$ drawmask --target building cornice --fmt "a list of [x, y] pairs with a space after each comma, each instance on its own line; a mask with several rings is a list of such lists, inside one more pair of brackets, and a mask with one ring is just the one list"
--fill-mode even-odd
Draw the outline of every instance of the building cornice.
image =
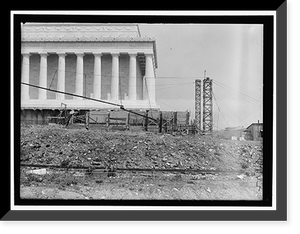
[[116, 42], [121, 43], [125, 42], [142, 43], [153, 43], [154, 62], [154, 66], [157, 68], [158, 67], [156, 49], [156, 42], [154, 38], [146, 37], [142, 37], [139, 30], [138, 24], [128, 23], [27, 23], [22, 25], [21, 41], [24, 42], [36, 43], [45, 42], [53, 43], [60, 42], [72, 42], [76, 43], [93, 42]]
[[22, 35], [22, 39], [21, 37], [22, 42], [153, 42], [156, 40], [155, 39], [147, 37], [130, 37], [125, 35], [123, 36], [113, 37], [107, 36], [87, 35], [81, 34], [83, 35], [67, 35], [69, 34], [63, 35], [39, 35], [33, 34], [35, 35]]

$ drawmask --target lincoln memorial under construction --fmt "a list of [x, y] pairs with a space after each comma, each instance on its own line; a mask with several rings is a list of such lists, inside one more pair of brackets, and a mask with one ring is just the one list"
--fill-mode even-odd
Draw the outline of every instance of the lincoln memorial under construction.
[[[157, 65], [156, 39], [141, 36], [138, 24], [111, 24], [89, 23], [26, 23], [21, 26], [21, 40], [22, 66], [21, 81], [21, 109], [24, 115], [27, 110], [53, 111], [61, 108], [62, 102], [68, 109], [89, 110], [95, 110], [115, 108], [111, 105], [90, 100], [84, 97], [103, 100], [122, 105], [129, 109], [160, 109], [155, 100], [155, 72]], [[44, 88], [43, 89], [26, 85], [23, 83]], [[56, 89], [60, 93], [51, 91]]]

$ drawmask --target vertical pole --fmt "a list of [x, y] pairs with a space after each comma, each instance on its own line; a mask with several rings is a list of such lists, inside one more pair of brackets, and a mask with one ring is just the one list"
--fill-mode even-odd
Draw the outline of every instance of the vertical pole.
[[165, 133], [167, 133], [168, 129], [168, 123], [166, 119], [163, 119], [164, 129]]
[[173, 121], [174, 131], [177, 131], [177, 111], [173, 112]]
[[148, 131], [148, 114], [149, 110], [146, 110], [145, 119], [145, 126], [144, 127], [145, 131]]
[[162, 128], [163, 120], [162, 113], [160, 110], [159, 117], [159, 133], [162, 133]]
[[107, 121], [107, 129], [109, 127], [110, 123], [110, 112], [108, 112]]
[[74, 122], [74, 115], [72, 114], [71, 116], [70, 123], [73, 124]]
[[129, 129], [130, 123], [130, 113], [128, 111], [127, 118], [127, 129]]
[[86, 114], [86, 129], [89, 129], [89, 111], [87, 111]]
[[65, 124], [66, 124], [67, 116], [67, 112], [66, 111], [67, 111], [66, 107], [67, 109], [67, 105], [65, 105]]
[[189, 120], [190, 116], [188, 111], [186, 111], [186, 125], [189, 125]]

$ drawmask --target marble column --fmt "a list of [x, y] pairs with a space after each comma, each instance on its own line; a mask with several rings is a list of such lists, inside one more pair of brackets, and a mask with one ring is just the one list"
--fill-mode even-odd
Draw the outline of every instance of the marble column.
[[[58, 53], [58, 75], [57, 90], [60, 91], [65, 92], [65, 58], [66, 54], [64, 53]], [[63, 100], [65, 99], [65, 94], [60, 93], [56, 93], [56, 99]]]
[[93, 90], [93, 98], [97, 99], [101, 99], [101, 58], [102, 54], [100, 53], [94, 53], [94, 73]]
[[137, 95], [136, 92], [137, 89], [136, 84], [136, 74], [137, 70], [136, 65], [137, 67], [136, 60], [137, 53], [129, 53], [130, 58], [129, 61], [129, 84], [128, 99], [131, 100], [136, 100]]
[[[39, 53], [40, 55], [40, 66], [39, 81], [39, 85], [40, 87], [47, 88], [47, 58], [48, 54], [46, 53]], [[44, 100], [47, 99], [47, 90], [41, 89], [39, 89], [38, 94], [38, 99]]]
[[153, 54], [152, 54], [148, 53], [150, 54], [145, 54], [146, 60], [146, 69], [145, 74], [146, 92], [148, 97], [150, 101], [155, 101], [155, 78], [154, 73], [153, 58]]
[[[82, 53], [76, 53], [77, 57], [76, 68], [76, 73], [75, 90], [75, 94], [78, 95], [83, 96], [83, 63], [83, 58], [84, 54]], [[74, 99], [83, 99], [80, 97], [74, 97]]]
[[112, 53], [112, 70], [111, 87], [111, 100], [119, 100], [119, 53]]
[[[29, 78], [30, 60], [30, 55], [29, 53], [25, 53], [21, 55], [23, 55], [22, 64], [22, 71], [21, 78], [22, 82], [27, 83], [29, 83]], [[29, 86], [27, 85], [22, 85], [21, 83], [21, 98], [24, 99], [29, 99]]]

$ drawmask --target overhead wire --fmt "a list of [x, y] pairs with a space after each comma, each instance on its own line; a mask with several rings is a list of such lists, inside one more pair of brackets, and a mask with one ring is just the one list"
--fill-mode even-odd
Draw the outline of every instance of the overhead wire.
[[212, 95], [215, 100], [218, 110], [218, 111], [221, 115], [224, 121], [227, 125], [228, 127], [229, 125], [222, 112], [219, 106], [216, 98], [214, 92], [212, 92]]
[[[145, 83], [146, 91], [148, 98], [150, 110], [151, 110], [152, 110], [150, 96], [149, 95], [149, 91], [146, 79], [146, 76], [145, 78]], [[153, 119], [153, 115], [152, 111], [150, 111], [151, 116]]]
[[191, 85], [195, 83], [195, 82], [190, 83], [189, 81], [189, 83], [185, 83], [177, 85], [174, 85], [159, 89], [155, 89], [158, 90], [164, 90], [174, 88], [185, 86]]
[[[177, 98], [176, 100], [180, 100], [181, 97], [185, 94], [187, 93], [185, 92], [181, 92], [181, 93]], [[186, 85], [179, 85], [181, 86], [175, 86], [177, 87], [181, 87]], [[173, 100], [172, 104], [174, 102]], [[195, 83], [194, 81], [193, 83]], [[171, 106], [170, 105], [170, 107], [171, 107]], [[175, 107], [175, 109], [176, 109], [176, 108]]]
[[220, 87], [228, 89], [231, 91], [234, 91], [238, 96], [239, 94], [239, 97], [248, 102], [256, 106], [261, 108], [261, 104], [263, 104], [258, 100], [248, 95], [243, 93], [228, 86], [221, 83], [221, 82], [213, 80], [213, 84], [214, 83]]
[[174, 110], [178, 111], [180, 110], [166, 103], [159, 100], [156, 100], [156, 101], [165, 105], [172, 108]]
[[[23, 82], [21, 82], [21, 84], [37, 88], [53, 92], [64, 94], [76, 97], [79, 97], [85, 99], [90, 100], [107, 104], [115, 106], [117, 106], [121, 109], [127, 112], [135, 114], [143, 117], [145, 118], [147, 117], [143, 115], [134, 111], [127, 109], [122, 105], [108, 101], [100, 99], [90, 98], [85, 96], [72, 93], [65, 92], [52, 89], [48, 88], [46, 88], [31, 84]], [[156, 121], [156, 119], [149, 117], [146, 118]]]
[[244, 120], [240, 119], [240, 117], [233, 112], [235, 111], [233, 111], [223, 102], [218, 98], [217, 97], [215, 94], [215, 98], [220, 101], [218, 102], [220, 103], [226, 108], [224, 109], [228, 111], [228, 113], [229, 113], [238, 120], [242, 122], [246, 125], [247, 125]]

